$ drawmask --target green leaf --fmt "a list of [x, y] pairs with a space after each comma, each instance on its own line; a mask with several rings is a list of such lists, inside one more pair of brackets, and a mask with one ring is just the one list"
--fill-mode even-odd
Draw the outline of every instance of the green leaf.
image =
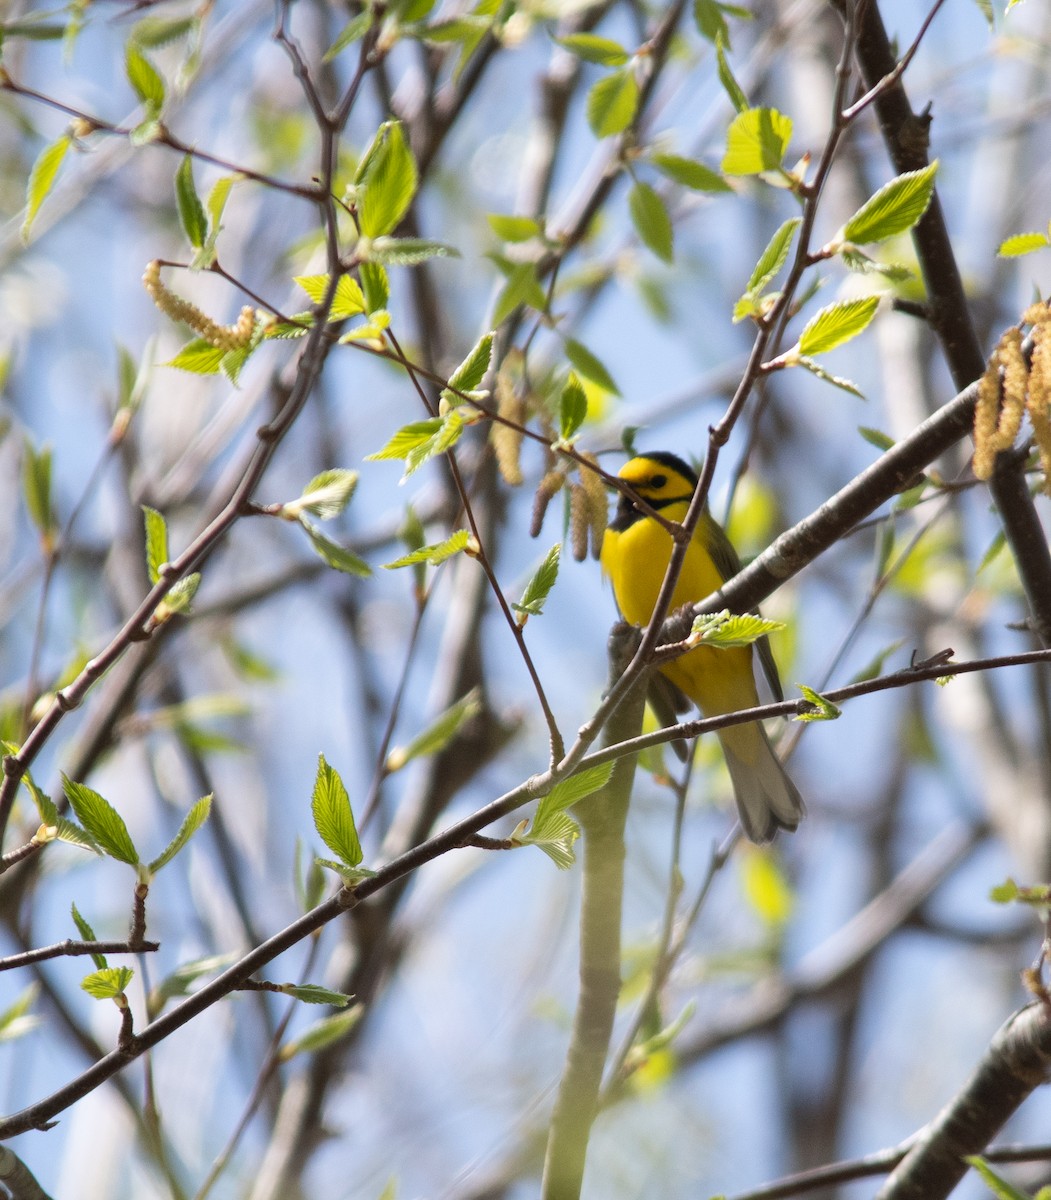
[[431, 240], [411, 237], [399, 238], [383, 236], [370, 241], [359, 242], [358, 252], [362, 261], [380, 263], [390, 266], [413, 266], [437, 257], [459, 257], [459, 251], [447, 244]]
[[327, 63], [331, 61], [348, 46], [361, 39], [371, 27], [374, 17], [371, 6], [358, 14], [349, 21], [330, 48], [323, 55], [322, 62]]
[[364, 1011], [364, 1005], [356, 1004], [344, 1012], [325, 1018], [311, 1026], [298, 1037], [282, 1046], [279, 1055], [280, 1061], [288, 1061], [299, 1054], [319, 1051], [327, 1048], [344, 1038], [352, 1031], [361, 1018]]
[[465, 427], [463, 419], [456, 409], [452, 409], [443, 417], [437, 419], [439, 423], [438, 428], [432, 436], [405, 454], [405, 467], [401, 483], [432, 458], [443, 453], [454, 446], [462, 434]]
[[168, 45], [194, 31], [198, 23], [195, 17], [172, 18], [168, 19], [160, 17], [147, 17], [134, 25], [131, 35], [132, 40], [140, 46], [154, 48]]
[[815, 360], [805, 356], [798, 356], [792, 360], [792, 365], [801, 366], [820, 379], [861, 399], [865, 398], [859, 387], [849, 379], [832, 374]]
[[614, 72], [598, 80], [589, 90], [586, 105], [587, 122], [597, 138], [603, 138], [621, 133], [631, 125], [637, 110], [639, 98], [639, 88], [632, 71], [627, 69]]
[[312, 798], [312, 811], [315, 828], [324, 843], [346, 866], [355, 867], [362, 861], [362, 852], [347, 791], [337, 771], [328, 765], [322, 753], [319, 758]]
[[147, 999], [147, 1014], [151, 1020], [161, 1011], [169, 999], [187, 995], [192, 984], [205, 975], [217, 973], [236, 960], [237, 954], [232, 953], [210, 956], [192, 960], [178, 967], [170, 974], [164, 977], [151, 991]]
[[721, 42], [729, 46], [729, 33], [725, 19], [722, 12], [722, 6], [714, 0], [693, 0], [693, 14], [695, 23], [701, 36], [713, 43]]
[[168, 615], [175, 614], [184, 614], [189, 612], [194, 597], [200, 585], [202, 575], [198, 572], [194, 572], [177, 581], [165, 595], [162, 605]]
[[527, 832], [516, 836], [515, 841], [520, 844], [535, 845], [545, 853], [560, 870], [569, 869], [575, 862], [574, 844], [580, 835], [579, 825], [567, 813], [559, 811], [546, 814], [541, 821], [539, 810]]
[[557, 784], [540, 802], [538, 810], [542, 808], [549, 811], [564, 810], [606, 786], [613, 771], [614, 763], [603, 763], [596, 766], [581, 770]]
[[749, 109], [749, 103], [747, 98], [733, 74], [725, 54], [725, 46], [729, 44], [725, 36], [716, 37], [717, 68], [719, 79], [733, 106], [738, 113], [746, 113]]
[[28, 1034], [39, 1025], [41, 1018], [28, 1012], [39, 993], [40, 985], [34, 981], [28, 985], [10, 1006], [0, 1014], [0, 1042], [13, 1041]]
[[893, 438], [879, 430], [862, 426], [857, 429], [866, 442], [874, 446], [882, 452], [885, 452], [890, 449], [896, 444]]
[[[358, 283], [348, 275], [341, 275], [338, 281], [329, 312], [328, 321], [341, 320], [366, 312], [364, 293]], [[330, 278], [328, 274], [307, 276], [296, 276], [294, 281], [310, 298], [314, 305], [320, 305], [323, 301], [328, 288]]]
[[801, 354], [807, 356], [826, 353], [859, 335], [873, 319], [880, 300], [878, 294], [825, 306], [806, 325], [799, 339], [798, 347]]
[[964, 1156], [964, 1161], [978, 1173], [994, 1195], [999, 1200], [1032, 1200], [1029, 1194], [1017, 1188], [997, 1173], [979, 1156]]
[[365, 298], [366, 312], [369, 314], [386, 309], [389, 301], [389, 285], [387, 273], [385, 267], [379, 263], [360, 263], [359, 272], [363, 294]]
[[326, 536], [304, 516], [300, 516], [299, 521], [308, 536], [315, 551], [328, 566], [343, 573], [362, 578], [369, 578], [372, 573], [371, 567], [356, 554]]
[[156, 115], [162, 107], [165, 99], [165, 84], [157, 69], [133, 40], [129, 40], [126, 46], [125, 63], [127, 78], [133, 89], [150, 114]]
[[445, 749], [465, 724], [481, 712], [482, 707], [479, 688], [474, 688], [439, 715], [428, 727], [409, 742], [406, 747], [394, 747], [388, 755], [385, 766], [386, 773], [390, 775], [415, 759], [434, 755]]
[[460, 529], [443, 542], [424, 546], [404, 556], [384, 565], [385, 569], [398, 569], [420, 563], [436, 566], [466, 549], [472, 536], [467, 529]]
[[538, 279], [536, 262], [509, 263], [495, 255], [491, 256], [506, 276], [507, 281], [496, 301], [491, 319], [494, 326], [498, 326], [521, 305], [529, 306], [539, 312], [545, 312], [548, 307], [548, 297]]
[[143, 504], [142, 509], [144, 517], [145, 531], [146, 559], [150, 583], [155, 585], [160, 577], [160, 570], [169, 560], [169, 551], [167, 527], [165, 519], [161, 513], [150, 507]]
[[281, 506], [281, 515], [287, 519], [297, 519], [302, 512], [307, 512], [321, 520], [331, 519], [341, 514], [347, 506], [356, 488], [359, 476], [358, 472], [347, 469], [330, 469], [315, 476], [307, 485], [299, 498]]
[[587, 415], [588, 403], [586, 392], [575, 373], [570, 371], [560, 397], [560, 435], [563, 442], [568, 443], [581, 426]]
[[100, 854], [98, 847], [87, 833], [73, 822], [60, 816], [52, 799], [38, 788], [28, 771], [22, 780], [28, 789], [44, 826], [55, 829], [57, 839], [67, 843]]
[[611, 39], [588, 33], [578, 33], [555, 39], [558, 44], [585, 61], [611, 67], [622, 66], [630, 60], [630, 56], [623, 46]]
[[692, 190], [709, 193], [719, 193], [732, 192], [732, 188], [717, 171], [696, 160], [672, 154], [656, 153], [649, 160], [660, 172], [673, 181]]
[[462, 401], [457, 393], [470, 394], [478, 388], [490, 368], [495, 331], [490, 331], [482, 336], [467, 356], [448, 379], [446, 388], [442, 390], [441, 397], [446, 403], [455, 406]]
[[1015, 257], [1022, 256], [1047, 247], [1051, 244], [1051, 240], [1046, 233], [1032, 232], [1010, 236], [998, 246], [997, 255], [1003, 257]]
[[23, 467], [23, 487], [28, 514], [44, 540], [50, 542], [56, 530], [55, 516], [52, 505], [52, 448], [46, 445], [38, 452], [27, 438], [24, 444]]
[[758, 301], [767, 286], [783, 267], [790, 251], [795, 232], [801, 221], [800, 217], [788, 219], [777, 229], [764, 250], [753, 271], [746, 290], [736, 303], [733, 316], [735, 323], [755, 312]]
[[557, 543], [550, 550], [539, 567], [527, 583], [519, 602], [512, 604], [512, 608], [522, 616], [522, 624], [525, 617], [541, 615], [545, 603], [557, 579], [560, 560], [561, 544]]
[[937, 160], [926, 168], [902, 174], [878, 190], [843, 226], [842, 239], [853, 243], [864, 244], [884, 241], [912, 228], [923, 215], [931, 202], [938, 165]]
[[775, 170], [780, 167], [792, 135], [793, 124], [790, 118], [775, 109], [765, 107], [748, 109], [739, 113], [730, 126], [727, 135], [727, 150], [722, 163], [723, 174], [738, 176], [747, 176]]
[[212, 796], [209, 794], [199, 799], [188, 812], [176, 834], [163, 852], [147, 865], [151, 875], [155, 874], [179, 853], [210, 815]]
[[116, 999], [124, 994], [134, 975], [133, 969], [126, 967], [106, 967], [86, 977], [81, 982], [81, 988], [95, 999]]
[[203, 207], [197, 193], [193, 178], [191, 157], [188, 153], [183, 159], [176, 173], [175, 180], [175, 187], [178, 210], [183, 227], [191, 244], [197, 248], [203, 247], [208, 231], [208, 221]]
[[319, 985], [305, 984], [288, 984], [282, 989], [284, 993], [305, 1003], [314, 1004], [323, 1004], [346, 1009], [353, 997], [348, 994], [333, 990]]
[[576, 371], [587, 380], [613, 395], [620, 396], [620, 390], [602, 361], [596, 356], [582, 343], [568, 337], [565, 341], [566, 356]]
[[976, 3], [986, 20], [991, 34], [994, 30], [994, 14], [992, 0], [975, 0]]
[[[83, 942], [94, 942], [98, 940], [93, 928], [80, 913], [75, 903], [71, 903], [71, 917]], [[94, 953], [90, 956], [97, 969], [105, 969], [107, 965], [107, 958], [101, 954]]]
[[802, 684], [796, 683], [805, 700], [814, 706], [814, 710], [796, 715], [793, 719], [802, 722], [809, 722], [836, 719], [841, 715], [841, 711], [838, 707], [814, 690]]
[[184, 345], [174, 358], [164, 365], [200, 375], [218, 374], [227, 352], [203, 339], [197, 338]]
[[629, 196], [629, 212], [635, 228], [644, 244], [665, 262], [671, 263], [674, 257], [672, 224], [662, 199], [652, 186], [639, 181], [631, 189]]
[[387, 121], [382, 124], [362, 159], [355, 180], [359, 190], [357, 208], [359, 228], [363, 235], [372, 238], [391, 233], [401, 221], [412, 202], [417, 186], [417, 172], [414, 158], [398, 121]]
[[694, 621], [691, 632], [691, 642], [719, 648], [728, 648], [748, 646], [770, 633], [782, 630], [786, 627], [784, 622], [765, 619], [756, 614], [732, 614], [725, 609], [717, 613], [698, 616]]
[[375, 461], [407, 458], [409, 454], [432, 439], [441, 428], [443, 421], [439, 416], [408, 424], [397, 431], [381, 450], [366, 456], [366, 461]]
[[542, 234], [542, 228], [539, 222], [533, 218], [523, 216], [489, 213], [487, 220], [494, 233], [505, 242], [518, 243], [527, 241]]
[[43, 202], [52, 189], [62, 163], [71, 144], [71, 137], [64, 135], [44, 148], [35, 161], [30, 173], [27, 188], [26, 213], [21, 229], [21, 237], [24, 242], [28, 242], [30, 230]]
[[136, 867], [140, 860], [124, 821], [110, 803], [98, 793], [84, 785], [72, 780], [63, 774], [63, 790], [79, 822], [104, 853], [117, 860]]

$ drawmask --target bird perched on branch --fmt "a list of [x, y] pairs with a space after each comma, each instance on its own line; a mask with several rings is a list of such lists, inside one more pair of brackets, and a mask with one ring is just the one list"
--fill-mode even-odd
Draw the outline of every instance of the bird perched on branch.
[[[805, 812], [802, 798], [775, 754], [761, 723], [753, 722], [717, 730], [730, 774], [741, 822], [747, 836], [756, 843], [768, 842], [779, 829], [794, 830]], [[649, 623], [674, 549], [671, 533], [626, 494], [622, 494], [614, 519], [605, 533], [601, 554], [602, 568], [611, 580], [618, 608], [626, 621], [642, 627]], [[758, 706], [759, 702], [753, 670], [753, 649], [749, 646], [726, 648], [699, 646], [661, 667], [659, 671], [709, 717]], [[634, 456], [618, 473], [635, 495], [671, 522], [683, 522], [698, 482], [697, 474], [682, 459], [664, 451]], [[705, 508], [690, 542], [669, 610], [704, 599], [740, 570], [740, 561], [726, 534]], [[766, 636], [755, 643], [765, 674], [778, 700], [783, 696]]]

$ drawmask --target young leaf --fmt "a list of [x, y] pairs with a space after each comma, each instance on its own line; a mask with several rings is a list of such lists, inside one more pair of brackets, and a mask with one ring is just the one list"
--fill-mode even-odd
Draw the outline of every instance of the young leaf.
[[188, 153], [183, 159], [176, 173], [175, 186], [177, 205], [183, 227], [191, 244], [197, 248], [203, 247], [208, 231], [208, 221], [203, 207], [197, 193], [193, 178], [191, 157]]
[[361, 1018], [364, 1008], [362, 1004], [357, 1004], [345, 1011], [323, 1019], [311, 1026], [298, 1037], [282, 1046], [279, 1055], [280, 1061], [288, 1061], [299, 1054], [318, 1051], [329, 1047], [349, 1034]]
[[603, 138], [620, 133], [629, 127], [635, 117], [639, 98], [639, 88], [633, 73], [629, 68], [611, 73], [598, 80], [591, 88], [587, 96], [586, 113], [588, 123], [596, 137]]
[[832, 720], [841, 716], [841, 711], [837, 706], [814, 690], [802, 684], [796, 684], [805, 699], [815, 708], [811, 711], [796, 715], [793, 719], [797, 721], [808, 722], [823, 720]]
[[717, 68], [719, 79], [731, 102], [738, 113], [745, 113], [749, 108], [748, 99], [733, 75], [725, 53], [725, 38], [721, 36], [716, 39]]
[[703, 614], [695, 619], [691, 633], [691, 640], [704, 645], [722, 648], [741, 647], [751, 645], [765, 635], [785, 629], [785, 622], [766, 619], [751, 613], [735, 615], [726, 610], [713, 614]]
[[561, 871], [568, 869], [575, 863], [574, 843], [580, 836], [580, 826], [567, 813], [560, 811], [547, 812], [542, 817], [539, 809], [528, 830], [513, 839], [519, 844], [535, 845], [545, 853]]
[[649, 159], [660, 172], [677, 183], [693, 190], [709, 193], [725, 193], [733, 190], [718, 172], [696, 160], [672, 154], [657, 153]]
[[165, 619], [172, 614], [184, 614], [189, 612], [194, 597], [201, 581], [201, 576], [199, 572], [194, 572], [177, 581], [167, 593], [156, 611], [157, 619]]
[[30, 1014], [29, 1010], [39, 994], [39, 984], [34, 982], [29, 984], [10, 1006], [0, 1014], [0, 1042], [12, 1041], [29, 1033], [40, 1023], [41, 1017]]
[[[93, 928], [80, 913], [75, 903], [71, 903], [71, 916], [82, 941], [89, 942], [94, 942], [98, 940]], [[94, 953], [90, 956], [97, 969], [101, 970], [106, 968], [108, 964], [105, 955]]]
[[357, 41], [370, 29], [375, 15], [371, 7], [368, 7], [350, 20], [338, 36], [335, 41], [322, 57], [324, 64], [332, 61], [343, 49]]
[[539, 312], [546, 312], [549, 302], [546, 294], [538, 279], [535, 262], [507, 263], [506, 271], [497, 256], [491, 256], [506, 276], [506, 282], [495, 303], [491, 321], [494, 326], [498, 326], [521, 305], [529, 306]]
[[385, 768], [387, 775], [399, 770], [416, 758], [431, 756], [441, 751], [451, 742], [463, 725], [481, 712], [481, 701], [478, 689], [474, 688], [442, 713], [423, 731], [410, 741], [407, 746], [393, 748], [387, 758]]
[[614, 763], [604, 763], [597, 766], [582, 770], [557, 784], [539, 803], [538, 812], [542, 809], [549, 811], [564, 810], [602, 788], [609, 782]]
[[926, 168], [902, 174], [878, 190], [845, 224], [842, 233], [843, 240], [859, 244], [880, 242], [907, 231], [922, 217], [931, 201], [938, 164], [937, 160]]
[[544, 604], [556, 581], [559, 567], [561, 544], [557, 542], [549, 551], [542, 563], [527, 584], [518, 603], [512, 604], [512, 608], [520, 614], [519, 624], [524, 624], [525, 617], [541, 615]]
[[396, 432], [381, 450], [366, 456], [366, 461], [377, 461], [393, 459], [405, 459], [413, 451], [429, 442], [439, 431], [443, 423], [442, 418], [436, 417], [408, 424]]
[[800, 366], [818, 378], [861, 399], [865, 398], [860, 388], [850, 379], [832, 374], [814, 359], [805, 356], [799, 355], [792, 359], [792, 365]]
[[307, 485], [299, 498], [282, 505], [281, 515], [287, 519], [297, 519], [302, 512], [307, 512], [321, 520], [333, 519], [344, 511], [353, 495], [359, 478], [358, 472], [347, 469], [330, 469], [314, 477]]
[[164, 365], [200, 375], [218, 374], [220, 370], [227, 352], [198, 337], [186, 344], [173, 359]]
[[346, 1009], [352, 999], [351, 995], [333, 990], [319, 985], [305, 984], [287, 984], [282, 989], [283, 993], [303, 1002], [313, 1004], [323, 1004]]
[[774, 108], [749, 108], [739, 113], [730, 126], [727, 135], [727, 150], [722, 163], [722, 170], [725, 175], [746, 176], [775, 170], [780, 167], [792, 135], [793, 124], [790, 118]]
[[466, 549], [471, 539], [470, 531], [462, 529], [457, 531], [442, 543], [427, 545], [402, 557], [384, 565], [385, 569], [397, 569], [421, 563], [436, 566]]
[[1017, 1188], [991, 1168], [981, 1156], [965, 1156], [963, 1160], [977, 1172], [993, 1194], [997, 1200], [1034, 1200], [1029, 1194]]
[[[341, 275], [338, 281], [329, 312], [328, 321], [337, 321], [366, 312], [365, 299], [361, 288], [355, 280], [348, 275]], [[322, 274], [309, 276], [297, 276], [294, 280], [307, 294], [315, 305], [321, 304], [328, 289], [329, 275]]]
[[133, 969], [126, 967], [111, 968], [107, 967], [85, 977], [81, 983], [81, 988], [95, 999], [115, 999], [122, 996], [134, 976]]
[[237, 956], [234, 952], [192, 960], [178, 967], [170, 974], [164, 977], [151, 991], [147, 999], [147, 1014], [151, 1020], [162, 1011], [168, 1000], [188, 994], [191, 985], [205, 975], [217, 973], [233, 962]]
[[665, 262], [671, 263], [674, 257], [672, 224], [663, 202], [654, 187], [640, 181], [634, 185], [629, 194], [629, 211], [635, 228], [644, 244]]
[[611, 39], [588, 33], [579, 33], [555, 39], [558, 44], [585, 61], [611, 67], [621, 66], [629, 61], [630, 56], [623, 46]]
[[1049, 246], [1051, 241], [1046, 233], [1031, 232], [1011, 236], [1004, 240], [998, 248], [997, 255], [1003, 257], [1015, 257], [1022, 256]]
[[809, 356], [828, 352], [860, 334], [873, 319], [880, 300], [878, 294], [825, 306], [806, 325], [799, 339], [799, 351], [802, 355]]
[[882, 453], [892, 448], [895, 444], [894, 439], [888, 435], [879, 430], [868, 427], [861, 426], [857, 429], [865, 441], [879, 449]]
[[139, 857], [123, 819], [106, 799], [85, 785], [74, 781], [63, 775], [63, 790], [78, 820], [101, 850], [116, 860], [135, 866], [139, 864]]
[[386, 309], [389, 301], [389, 283], [386, 269], [382, 264], [363, 262], [359, 267], [362, 291], [365, 299], [366, 311], [370, 315], [378, 311]]
[[50, 544], [56, 530], [55, 517], [52, 505], [52, 451], [50, 446], [44, 446], [38, 453], [28, 439], [24, 442], [23, 471], [23, 487], [29, 516], [39, 532], [45, 544]]
[[417, 171], [414, 159], [399, 121], [387, 121], [382, 124], [362, 159], [355, 181], [361, 191], [357, 206], [359, 229], [364, 236], [374, 238], [393, 232], [409, 208], [417, 188]]
[[602, 361], [596, 356], [582, 343], [568, 337], [565, 341], [565, 349], [567, 358], [580, 376], [615, 396], [620, 396], [620, 390]]
[[308, 536], [315, 551], [328, 566], [343, 573], [362, 578], [369, 578], [372, 572], [371, 567], [357, 555], [326, 536], [301, 514], [299, 521]]
[[142, 509], [144, 517], [145, 531], [146, 559], [150, 584], [156, 584], [160, 576], [160, 570], [169, 560], [169, 551], [167, 527], [165, 519], [161, 513], [150, 507], [143, 504]]
[[190, 809], [176, 834], [163, 852], [147, 865], [150, 875], [154, 874], [169, 862], [183, 848], [198, 829], [202, 826], [209, 816], [212, 798], [210, 794], [199, 799]]
[[494, 233], [503, 241], [513, 243], [519, 243], [528, 241], [542, 233], [541, 224], [534, 218], [523, 216], [488, 213], [487, 220]]
[[802, 218], [790, 218], [781, 225], [771, 238], [752, 272], [746, 291], [736, 303], [733, 318], [736, 322], [753, 313], [764, 290], [781, 269], [787, 259], [795, 232]]
[[30, 173], [27, 188], [26, 213], [21, 230], [21, 237], [24, 242], [28, 242], [30, 230], [44, 200], [52, 189], [60, 167], [71, 144], [69, 135], [64, 135], [43, 149], [36, 159]]
[[59, 815], [58, 811], [51, 797], [41, 791], [35, 783], [31, 775], [27, 772], [23, 779], [45, 827], [55, 829], [58, 840], [99, 854], [98, 847], [87, 833], [73, 822]]
[[587, 415], [588, 402], [586, 393], [575, 373], [570, 371], [560, 397], [560, 435], [562, 441], [568, 443], [579, 429]]
[[319, 758], [312, 798], [312, 811], [315, 827], [320, 837], [345, 866], [355, 867], [362, 861], [362, 852], [347, 791], [338, 773], [328, 765], [322, 753]]
[[461, 397], [456, 393], [470, 393], [476, 390], [489, 370], [491, 360], [494, 330], [482, 336], [465, 359], [449, 377], [446, 388], [442, 390], [441, 397], [449, 404], [455, 406], [461, 402]]
[[148, 112], [156, 116], [163, 105], [165, 97], [165, 86], [162, 77], [134, 40], [129, 40], [126, 46], [125, 63], [128, 81]]

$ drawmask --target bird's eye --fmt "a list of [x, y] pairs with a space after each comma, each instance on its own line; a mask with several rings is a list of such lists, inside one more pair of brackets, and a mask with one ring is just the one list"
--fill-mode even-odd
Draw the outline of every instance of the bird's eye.
[[656, 488], [663, 488], [668, 482], [667, 476], [663, 474], [657, 474], [652, 476], [649, 482], [651, 487]]

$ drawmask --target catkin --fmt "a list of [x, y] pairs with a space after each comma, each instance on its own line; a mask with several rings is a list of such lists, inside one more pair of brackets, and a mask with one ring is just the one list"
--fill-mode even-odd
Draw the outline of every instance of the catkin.
[[596, 559], [600, 558], [602, 544], [608, 521], [608, 495], [594, 455], [582, 450], [579, 456], [585, 461], [580, 465], [579, 472], [582, 487], [587, 497], [588, 521], [592, 556]]
[[530, 531], [530, 536], [534, 538], [539, 536], [549, 503], [566, 482], [564, 474], [557, 470], [551, 469], [540, 479], [535, 496]]
[[[523, 436], [520, 426], [525, 422], [525, 400], [517, 393], [513, 382], [502, 369], [497, 376], [495, 386], [495, 397], [497, 401], [497, 415], [505, 420], [492, 420], [490, 427], [489, 438], [501, 476], [509, 486], [521, 486], [523, 479], [521, 467], [521, 451]], [[513, 425], [505, 424], [504, 421], [512, 421]]]
[[590, 524], [589, 504], [587, 492], [581, 484], [573, 482], [569, 484], [570, 492], [570, 533], [573, 557], [577, 561], [583, 561], [588, 555]]
[[1017, 436], [1025, 409], [1028, 373], [1021, 348], [1022, 338], [1021, 331], [1015, 327], [1004, 332], [979, 383], [975, 415], [975, 449], [972, 468], [979, 479], [990, 479], [997, 454], [1012, 447]]
[[161, 263], [155, 259], [147, 267], [143, 277], [143, 284], [158, 308], [174, 320], [186, 324], [203, 339], [219, 349], [229, 351], [242, 348], [248, 345], [252, 337], [255, 324], [255, 310], [249, 306], [243, 307], [237, 321], [231, 325], [222, 325], [214, 321], [191, 303], [168, 289], [160, 278]]

